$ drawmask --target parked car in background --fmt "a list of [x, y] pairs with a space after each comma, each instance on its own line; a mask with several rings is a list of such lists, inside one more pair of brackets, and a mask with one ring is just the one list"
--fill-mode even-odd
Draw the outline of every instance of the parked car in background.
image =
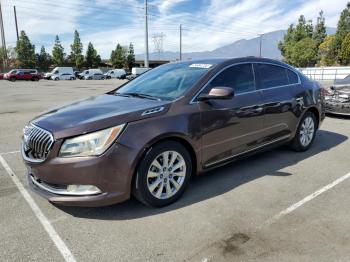
[[82, 73], [79, 71], [74, 71], [74, 76], [79, 79], [79, 75]]
[[87, 76], [84, 77], [85, 80], [105, 80], [106, 78], [106, 76], [101, 73], [94, 73], [92, 74], [91, 74]]
[[42, 196], [57, 204], [79, 206], [94, 206], [109, 205], [127, 200], [132, 194], [139, 200], [148, 205], [159, 207], [173, 203], [183, 194], [192, 176], [272, 147], [288, 144], [296, 151], [306, 151], [312, 146], [317, 131], [324, 118], [324, 99], [318, 83], [309, 79], [291, 66], [275, 60], [249, 57], [230, 59], [209, 59], [165, 64], [143, 74], [113, 91], [47, 112], [30, 121], [24, 129], [22, 149], [22, 156], [27, 167], [29, 186]]
[[346, 115], [350, 116], [350, 75], [340, 80], [336, 80], [332, 86], [324, 91], [325, 93], [326, 108], [326, 112], [331, 114]]
[[51, 79], [54, 80], [76, 80], [76, 78], [73, 74], [67, 73], [63, 73], [63, 74], [51, 76]]
[[107, 73], [103, 74], [106, 76], [106, 79], [117, 78], [119, 78], [127, 73], [126, 72], [124, 69], [111, 69], [113, 70], [109, 70]]
[[128, 76], [127, 74], [125, 78], [130, 81], [131, 80], [135, 79], [137, 76], [133, 74], [129, 74]]
[[149, 70], [151, 69], [149, 68], [133, 67], [131, 71], [131, 75], [132, 74], [136, 76], [138, 76], [148, 71]]
[[4, 74], [2, 73], [0, 73], [0, 80], [3, 80], [4, 76]]
[[71, 67], [58, 67], [54, 68], [51, 72], [47, 73], [44, 75], [44, 79], [51, 80], [49, 79], [54, 79], [53, 75], [54, 76], [59, 76], [65, 73], [73, 74], [73, 68]]
[[126, 72], [125, 74], [117, 78], [122, 80], [127, 79], [128, 76], [131, 75], [131, 72]]
[[14, 69], [9, 72], [5, 74], [4, 75], [4, 79], [6, 79], [10, 81], [25, 80], [38, 81], [43, 78], [42, 74], [40, 73], [35, 69]]
[[78, 78], [81, 79], [88, 79], [89, 76], [95, 74], [95, 73], [99, 73], [103, 75], [103, 71], [102, 73], [101, 69], [87, 69], [89, 70], [85, 70], [81, 73], [80, 73]]

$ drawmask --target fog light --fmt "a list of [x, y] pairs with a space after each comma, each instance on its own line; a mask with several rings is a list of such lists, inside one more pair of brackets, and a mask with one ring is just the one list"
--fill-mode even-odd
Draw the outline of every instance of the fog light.
[[68, 192], [75, 195], [92, 195], [101, 193], [101, 190], [95, 186], [91, 185], [68, 185], [67, 188], [67, 192]]

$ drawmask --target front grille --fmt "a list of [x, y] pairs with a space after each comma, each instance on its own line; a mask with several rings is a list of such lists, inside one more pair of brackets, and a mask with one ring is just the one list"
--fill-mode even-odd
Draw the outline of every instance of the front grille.
[[35, 160], [41, 160], [41, 161], [45, 160], [52, 147], [54, 140], [52, 134], [49, 132], [32, 124], [30, 124], [24, 128], [23, 142], [23, 146], [24, 152], [28, 158]]

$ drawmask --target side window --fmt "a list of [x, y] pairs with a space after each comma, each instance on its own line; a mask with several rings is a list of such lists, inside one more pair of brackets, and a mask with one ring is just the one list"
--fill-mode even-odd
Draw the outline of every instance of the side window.
[[291, 84], [297, 84], [299, 83], [299, 79], [296, 73], [288, 69], [286, 69], [287, 71], [287, 73], [290, 85]]
[[287, 70], [283, 67], [267, 64], [256, 64], [257, 73], [259, 81], [259, 87], [260, 89], [264, 89], [287, 85], [289, 84], [289, 82], [287, 74]]
[[210, 88], [221, 86], [230, 87], [234, 89], [235, 94], [239, 94], [248, 92], [255, 91], [255, 85], [254, 76], [252, 68], [252, 64], [243, 64], [239, 65], [235, 65], [225, 70], [216, 77], [209, 85]]

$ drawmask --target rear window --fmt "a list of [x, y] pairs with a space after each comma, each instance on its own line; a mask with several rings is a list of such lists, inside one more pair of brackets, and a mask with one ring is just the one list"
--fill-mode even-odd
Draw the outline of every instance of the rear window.
[[291, 84], [295, 84], [299, 83], [299, 79], [296, 73], [290, 70], [286, 69], [290, 85]]
[[259, 87], [260, 89], [264, 89], [287, 85], [289, 84], [289, 80], [287, 74], [287, 69], [283, 67], [267, 64], [256, 64], [257, 73], [259, 81]]

